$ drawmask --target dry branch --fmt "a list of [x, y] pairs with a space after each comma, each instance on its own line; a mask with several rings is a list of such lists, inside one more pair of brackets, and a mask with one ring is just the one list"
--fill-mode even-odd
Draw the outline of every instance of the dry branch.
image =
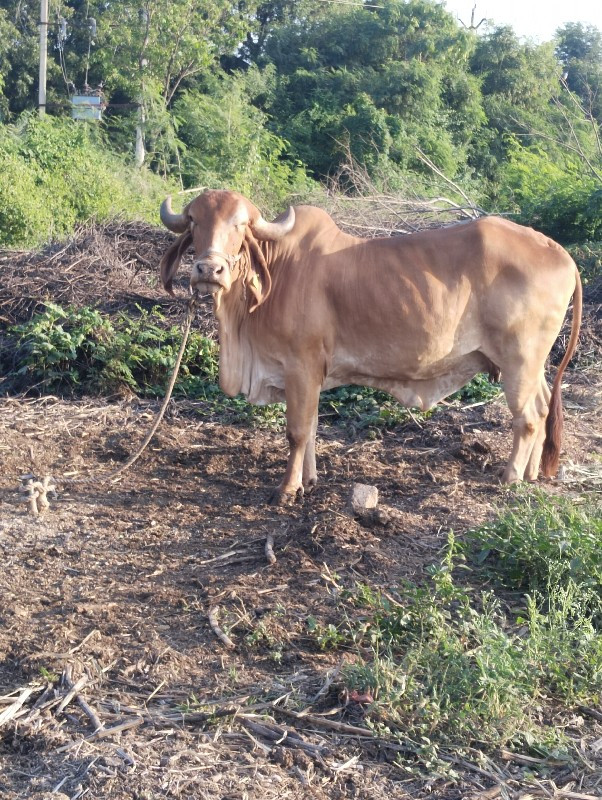
[[219, 608], [218, 606], [209, 609], [208, 614], [208, 618], [211, 629], [224, 645], [229, 649], [234, 649], [236, 644], [228, 637], [220, 627], [218, 621], [217, 616]]
[[87, 741], [95, 740], [108, 737], [139, 726], [145, 722], [144, 717], [141, 716], [127, 719], [123, 722], [111, 727], [106, 728], [102, 727], [89, 736], [87, 737]]
[[273, 723], [267, 724], [264, 722], [260, 723], [252, 719], [246, 715], [239, 715], [238, 719], [243, 725], [251, 730], [255, 735], [260, 736], [275, 744], [291, 748], [297, 748], [302, 750], [321, 762], [323, 764], [323, 759], [326, 749], [324, 745], [316, 745], [308, 742], [304, 739], [295, 731]]
[[306, 725], [307, 723], [346, 735], [374, 739], [376, 738], [370, 729], [347, 724], [315, 715], [295, 712], [280, 706], [273, 704], [274, 711], [281, 713], [294, 719]]
[[265, 552], [266, 558], [269, 564], [272, 565], [277, 561], [273, 548], [274, 540], [274, 535], [271, 533], [269, 533], [266, 539], [265, 548]]
[[16, 700], [9, 705], [4, 711], [0, 713], [0, 727], [8, 722], [15, 717], [27, 700], [35, 690], [35, 688], [29, 687], [30, 688], [23, 689]]

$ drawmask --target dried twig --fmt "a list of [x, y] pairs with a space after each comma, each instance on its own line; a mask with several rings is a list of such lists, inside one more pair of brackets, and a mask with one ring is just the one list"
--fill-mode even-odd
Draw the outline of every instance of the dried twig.
[[106, 728], [102, 727], [89, 736], [86, 741], [89, 741], [108, 737], [127, 730], [137, 727], [145, 722], [145, 719], [141, 716], [137, 716], [126, 720], [123, 722], [111, 727]]
[[266, 558], [269, 564], [273, 565], [277, 560], [273, 550], [274, 539], [274, 535], [270, 532], [267, 536], [265, 546], [265, 552]]
[[301, 749], [324, 764], [322, 757], [326, 749], [324, 745], [316, 745], [306, 741], [300, 736], [298, 732], [273, 723], [267, 724], [264, 722], [260, 723], [245, 715], [239, 715], [238, 719], [244, 726], [249, 728], [254, 733], [273, 742], [277, 745]]
[[219, 608], [218, 606], [208, 609], [208, 618], [210, 626], [215, 634], [228, 649], [235, 649], [235, 644], [223, 631], [218, 624], [217, 615]]
[[0, 713], [0, 727], [14, 718], [30, 696], [35, 690], [35, 688], [29, 687], [24, 689], [23, 689], [15, 701], [8, 706], [5, 710]]

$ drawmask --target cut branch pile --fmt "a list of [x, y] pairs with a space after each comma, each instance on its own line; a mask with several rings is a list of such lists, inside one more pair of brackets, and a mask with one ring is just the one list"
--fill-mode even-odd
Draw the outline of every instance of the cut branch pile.
[[[102, 774], [107, 760], [101, 753], [110, 753], [113, 760], [108, 762], [119, 769], [144, 768], [140, 761], [157, 742], [161, 743], [177, 729], [202, 730], [205, 744], [197, 750], [198, 780], [214, 759], [224, 758], [225, 749], [235, 749], [246, 741], [254, 754], [282, 767], [289, 780], [308, 786], [317, 778], [320, 786], [337, 781], [341, 775], [367, 769], [371, 763], [384, 759], [392, 764], [401, 755], [410, 760], [416, 752], [416, 744], [394, 735], [382, 736], [367, 727], [332, 718], [345, 715], [345, 705], [319, 714], [310, 706], [297, 711], [292, 708], [292, 691], [265, 702], [249, 702], [249, 698], [258, 694], [258, 687], [252, 687], [243, 697], [210, 699], [196, 704], [199, 710], [185, 710], [176, 698], [157, 693], [143, 704], [125, 696], [121, 701], [96, 697], [93, 704], [83, 693], [98, 693], [98, 683], [84, 673], [75, 681], [69, 664], [58, 679], [18, 689], [0, 698], [0, 729], [13, 726], [13, 737], [39, 734], [43, 727], [53, 726], [62, 732], [63, 743], [54, 751], [57, 755], [86, 754], [87, 764], [85, 771], [94, 775], [99, 760]], [[511, 800], [523, 800], [527, 797], [575, 800], [596, 800], [602, 777], [592, 775], [591, 789], [575, 783], [562, 760], [535, 757], [503, 749], [491, 757], [475, 751], [475, 760], [471, 761], [469, 751], [462, 754], [440, 752], [439, 758], [466, 772], [465, 785], [473, 788], [464, 796], [479, 800], [501, 797]], [[78, 721], [69, 710], [76, 705], [84, 715], [84, 723]], [[245, 773], [244, 761], [230, 764], [231, 769]], [[533, 770], [541, 772], [546, 778], [534, 780]], [[126, 743], [121, 737], [127, 733]]]
[[442, 227], [464, 220], [475, 219], [486, 214], [457, 184], [445, 176], [427, 156], [419, 151], [416, 156], [437, 176], [437, 181], [449, 191], [449, 196], [441, 195], [431, 198], [420, 196], [409, 186], [405, 192], [378, 189], [366, 168], [354, 160], [349, 150], [345, 160], [331, 181], [327, 209], [343, 230], [358, 236], [368, 238], [413, 233], [425, 229]]

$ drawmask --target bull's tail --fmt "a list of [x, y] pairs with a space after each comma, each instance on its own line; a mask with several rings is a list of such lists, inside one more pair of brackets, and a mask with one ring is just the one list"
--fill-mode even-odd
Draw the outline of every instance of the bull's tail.
[[542, 452], [541, 467], [544, 476], [549, 477], [556, 475], [559, 465], [560, 451], [563, 428], [563, 408], [561, 394], [561, 387], [563, 375], [568, 364], [574, 353], [577, 346], [582, 315], [582, 286], [579, 272], [575, 266], [576, 284], [573, 296], [573, 308], [571, 333], [565, 354], [559, 366], [553, 384], [548, 414], [546, 421], [546, 436]]

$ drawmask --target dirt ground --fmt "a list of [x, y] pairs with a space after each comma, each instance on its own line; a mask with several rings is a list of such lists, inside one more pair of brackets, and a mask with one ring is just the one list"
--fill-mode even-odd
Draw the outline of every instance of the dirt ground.
[[[401, 577], [418, 579], [440, 551], [451, 528], [458, 534], [492, 515], [507, 493], [497, 479], [510, 447], [510, 418], [503, 399], [470, 407], [441, 407], [430, 420], [414, 420], [375, 439], [353, 436], [320, 422], [318, 450], [319, 484], [313, 495], [290, 507], [275, 508], [265, 503], [283, 473], [287, 449], [283, 433], [229, 425], [203, 418], [194, 402], [173, 402], [159, 432], [139, 461], [114, 484], [60, 485], [59, 476], [81, 477], [103, 473], [121, 464], [144, 437], [158, 405], [133, 398], [68, 400], [55, 397], [4, 396], [0, 400], [0, 762], [0, 794], [5, 800], [84, 797], [108, 799], [201, 798], [248, 800], [279, 798], [435, 798], [553, 797], [550, 779], [571, 798], [602, 796], [602, 723], [589, 719], [577, 721], [585, 766], [578, 774], [552, 763], [539, 787], [527, 781], [536, 766], [523, 758], [458, 760], [461, 782], [409, 773], [395, 762], [396, 751], [361, 733], [362, 710], [340, 690], [341, 653], [321, 652], [307, 628], [309, 616], [325, 626], [336, 621], [338, 588], [364, 580], [392, 591]], [[27, 317], [39, 302], [42, 288], [58, 302], [78, 301], [123, 307], [160, 300], [149, 265], [157, 253], [141, 251], [141, 240], [132, 235], [133, 269], [98, 261], [112, 285], [104, 298], [97, 281], [67, 283], [79, 273], [63, 269], [83, 253], [94, 258], [95, 233], [87, 241], [38, 257], [3, 253], [0, 258], [4, 286], [0, 306], [5, 322]], [[600, 481], [602, 373], [586, 359], [566, 374], [563, 468], [550, 490], [573, 495]], [[361, 522], [351, 511], [348, 500], [354, 481], [378, 486], [387, 524]], [[58, 480], [46, 514], [32, 517], [18, 479], [25, 473]], [[31, 264], [40, 278], [36, 290], [22, 291]], [[211, 626], [212, 613], [234, 644], [227, 647]], [[110, 233], [123, 251], [128, 232], [117, 228]], [[585, 337], [594, 354], [600, 330], [594, 327]], [[273, 539], [274, 564], [266, 557], [267, 538]], [[590, 306], [588, 319], [600, 320], [600, 307]], [[156, 248], [165, 240], [155, 233]]]

